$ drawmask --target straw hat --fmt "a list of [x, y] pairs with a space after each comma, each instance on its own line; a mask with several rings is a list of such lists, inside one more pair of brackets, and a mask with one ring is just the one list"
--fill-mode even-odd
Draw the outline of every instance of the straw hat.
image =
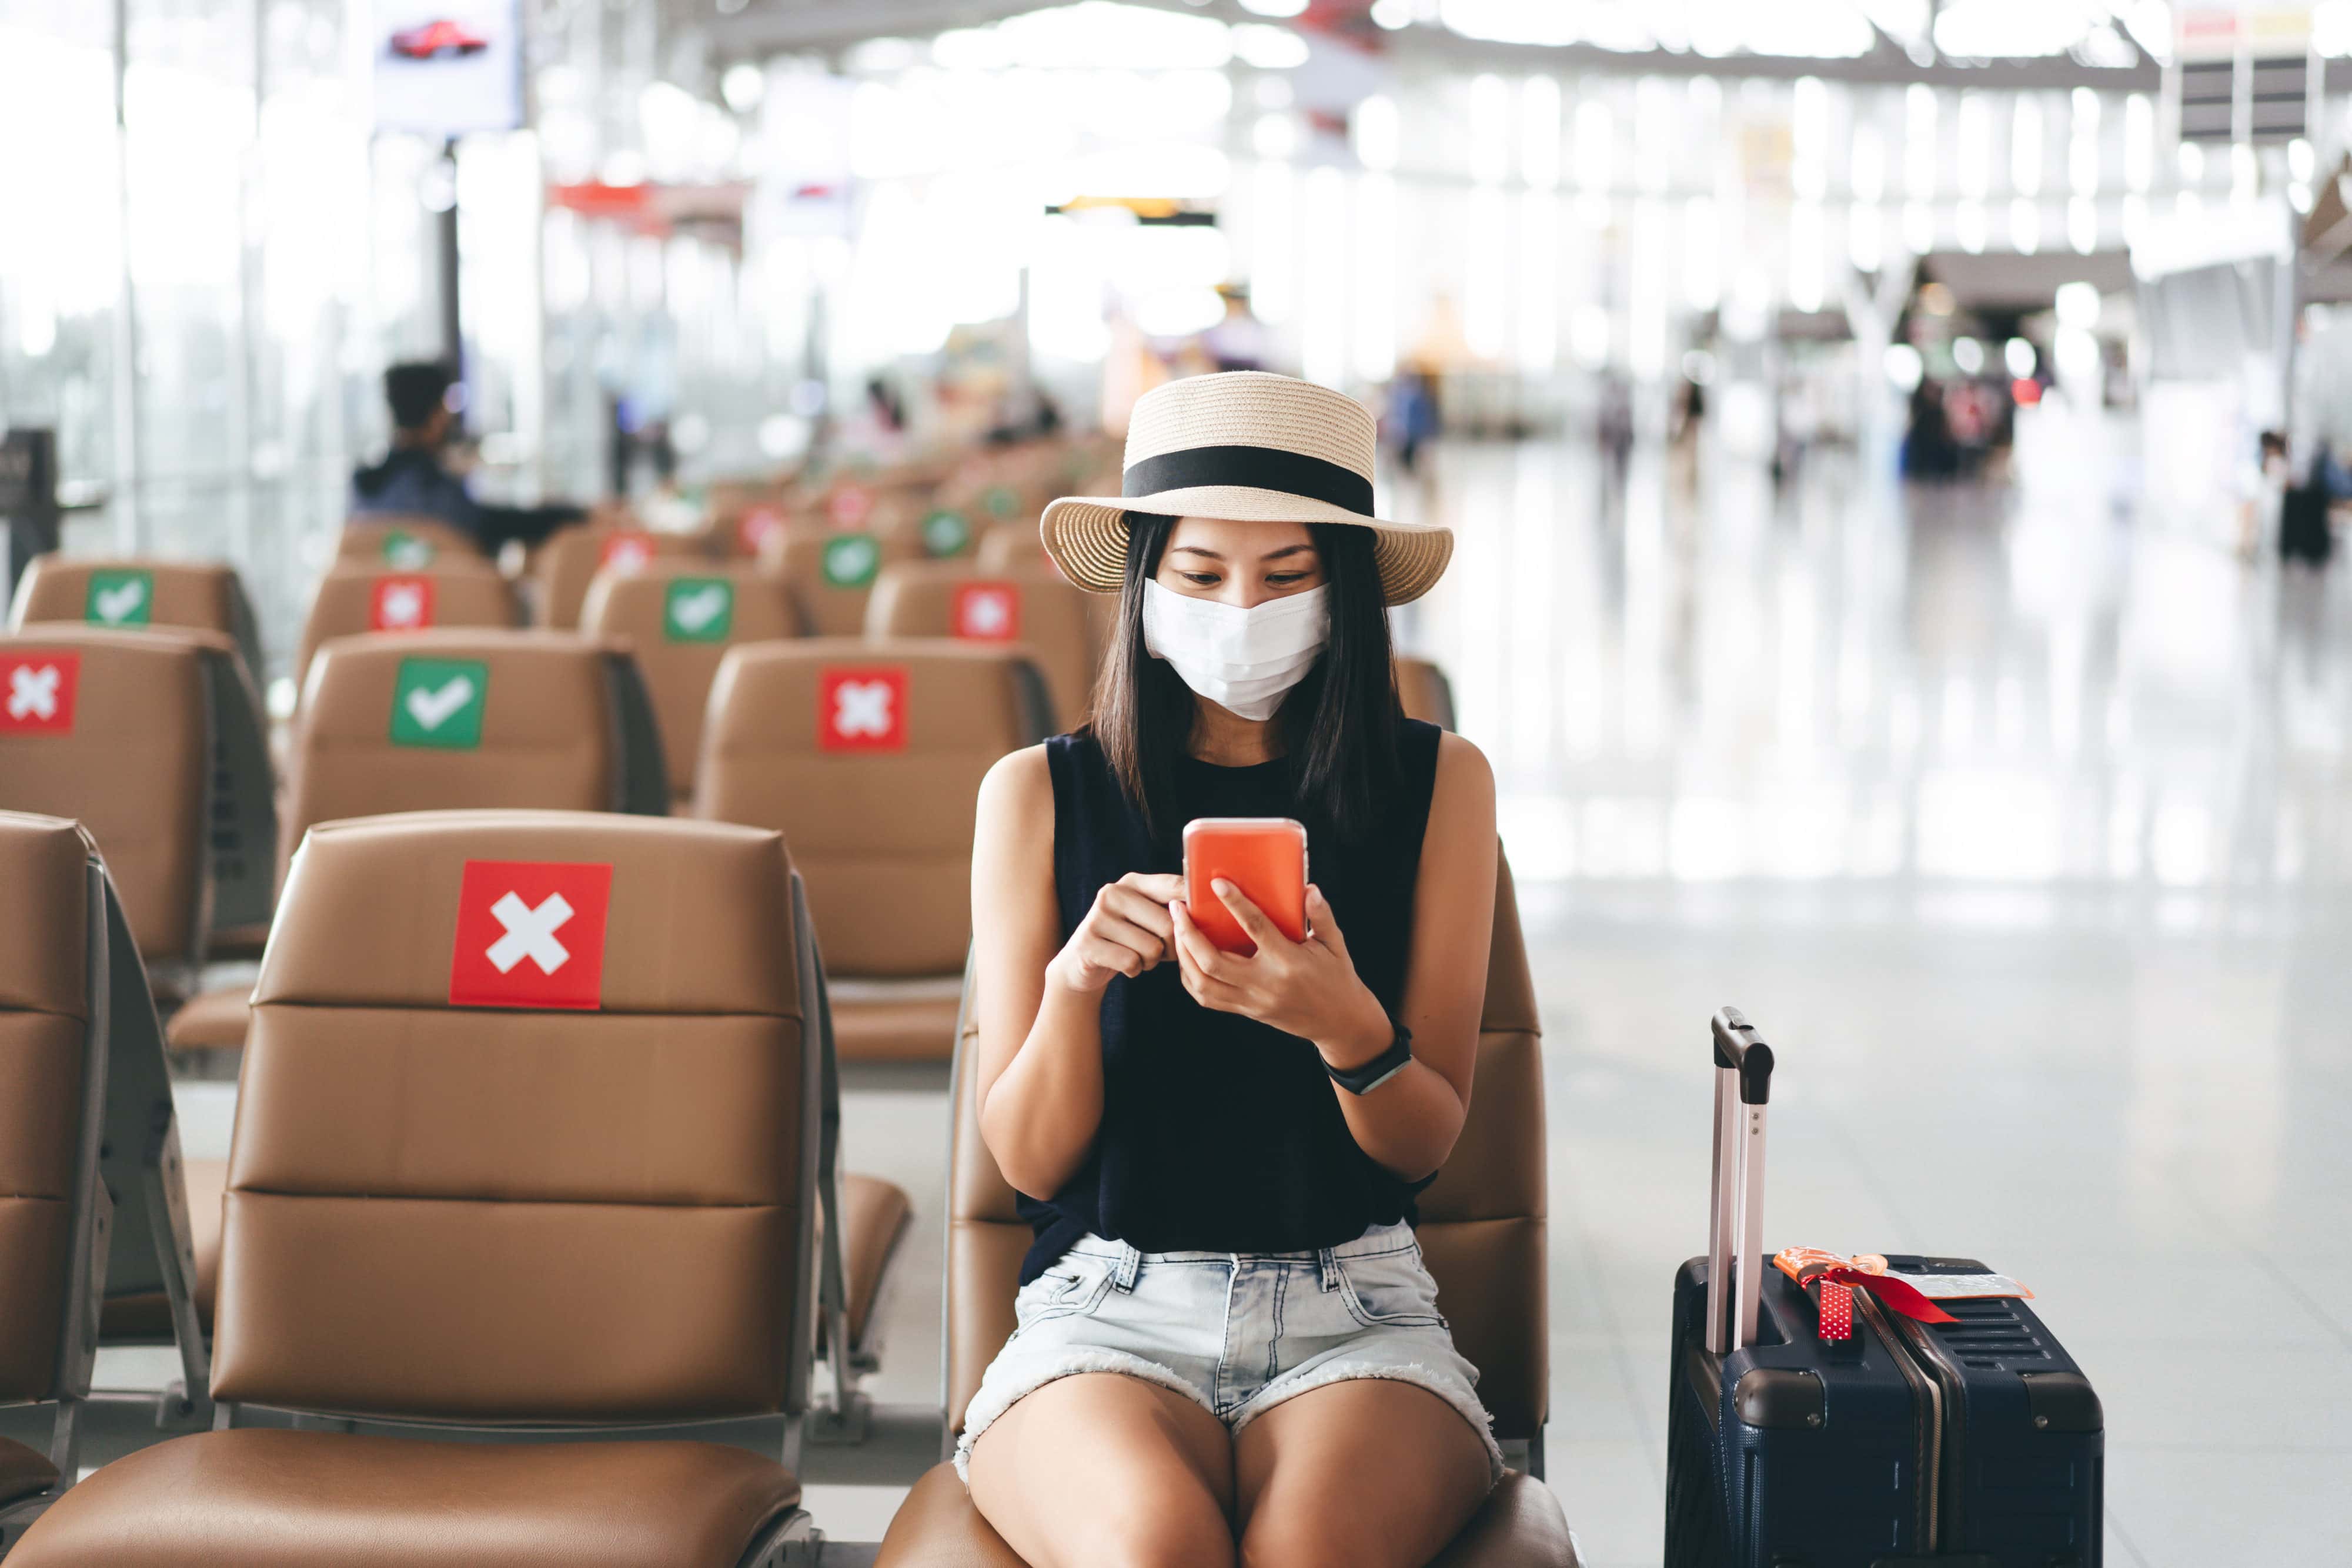
[[1350, 397], [1306, 381], [1265, 372], [1236, 371], [1195, 376], [1162, 384], [1136, 402], [1127, 438], [1121, 497], [1061, 497], [1046, 507], [1039, 524], [1045, 549], [1066, 577], [1089, 592], [1114, 593], [1121, 590], [1128, 541], [1127, 511], [1234, 520], [1342, 524], [1369, 528], [1387, 602], [1395, 606], [1419, 598], [1433, 585], [1449, 560], [1454, 538], [1444, 525], [1388, 522], [1371, 516], [1377, 425], [1368, 411]]

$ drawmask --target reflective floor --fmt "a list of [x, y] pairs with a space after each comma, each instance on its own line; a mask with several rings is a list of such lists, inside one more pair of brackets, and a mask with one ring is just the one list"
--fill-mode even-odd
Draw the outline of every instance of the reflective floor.
[[[1642, 454], [1620, 486], [1577, 444], [1441, 447], [1427, 482], [1397, 486], [1397, 511], [1453, 521], [1461, 547], [1448, 583], [1400, 622], [1405, 642], [1451, 671], [1465, 730], [1496, 759], [1545, 1013], [1550, 1079], [1554, 1373], [1551, 1472], [1594, 1568], [1654, 1568], [1660, 1559], [1669, 1279], [1705, 1238], [1707, 1014], [1735, 1001], [1778, 1043], [1768, 1242], [1976, 1255], [2021, 1278], [2102, 1392], [2108, 1419], [2109, 1563], [2134, 1568], [2352, 1563], [2343, 1475], [2352, 1465], [2352, 585], [2238, 561], [2229, 517], [2156, 521], [2137, 504], [2131, 429], [2048, 412], [2023, 425], [2013, 480], [1906, 493], [1845, 454], [1821, 453], [1780, 492], [1758, 465], [1713, 456], [1694, 475]], [[850, 1163], [902, 1181], [921, 1206], [887, 1321], [884, 1446], [811, 1452], [812, 1508], [836, 1537], [876, 1540], [908, 1469], [936, 1454], [942, 1075], [853, 1074]], [[226, 1149], [226, 1090], [192, 1091], [192, 1154]]]

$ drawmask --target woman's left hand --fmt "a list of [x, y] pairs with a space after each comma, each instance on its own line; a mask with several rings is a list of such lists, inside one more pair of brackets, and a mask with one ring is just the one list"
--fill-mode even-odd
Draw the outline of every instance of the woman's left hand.
[[1212, 887], [1257, 948], [1248, 956], [1220, 950], [1193, 921], [1183, 900], [1170, 904], [1182, 985], [1202, 1007], [1248, 1017], [1313, 1043], [1329, 1064], [1346, 1071], [1387, 1051], [1395, 1031], [1383, 1008], [1358, 976], [1331, 909], [1317, 886], [1307, 886], [1306, 906], [1309, 928], [1306, 941], [1294, 943], [1232, 882], [1219, 878]]

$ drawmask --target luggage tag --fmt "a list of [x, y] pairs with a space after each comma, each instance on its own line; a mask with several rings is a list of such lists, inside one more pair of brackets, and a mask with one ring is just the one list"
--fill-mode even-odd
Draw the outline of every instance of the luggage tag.
[[1791, 1248], [1776, 1254], [1773, 1263], [1816, 1299], [1819, 1339], [1835, 1343], [1853, 1338], [1853, 1292], [1864, 1289], [1891, 1310], [1924, 1322], [1951, 1322], [1957, 1321], [1938, 1307], [1909, 1279], [1891, 1272], [1885, 1256], [1866, 1254], [1845, 1258], [1816, 1249]]

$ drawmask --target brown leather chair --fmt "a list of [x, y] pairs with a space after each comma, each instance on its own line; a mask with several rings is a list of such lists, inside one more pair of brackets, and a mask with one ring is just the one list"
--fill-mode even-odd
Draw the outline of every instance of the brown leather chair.
[[0, 811], [0, 1404], [38, 1403], [54, 1407], [47, 1452], [0, 1438], [0, 1552], [76, 1478], [78, 1406], [88, 1397], [97, 1343], [90, 1319], [103, 1285], [106, 1257], [100, 1235], [107, 1207], [97, 1162], [106, 1053], [107, 941], [104, 873], [94, 844], [70, 821]]
[[121, 629], [149, 626], [187, 628], [221, 632], [230, 637], [257, 685], [263, 667], [257, 620], [236, 570], [225, 563], [173, 561], [151, 558], [70, 558], [53, 552], [33, 558], [18, 585], [10, 623], [80, 621], [89, 624]]
[[621, 641], [633, 651], [645, 677], [661, 732], [668, 780], [675, 799], [690, 795], [712, 682], [724, 657], [735, 644], [796, 637], [802, 626], [782, 580], [756, 567], [657, 559], [630, 575], [599, 574], [583, 608], [582, 629], [592, 636]]
[[[320, 649], [291, 741], [277, 863], [285, 867], [306, 830], [319, 821], [395, 811], [477, 807], [667, 813], [669, 803], [658, 737], [642, 679], [626, 649], [567, 632], [447, 629], [337, 638]], [[247, 1036], [248, 985], [198, 995], [171, 1017], [167, 1037], [173, 1051], [235, 1051]]]
[[414, 632], [434, 627], [513, 627], [520, 622], [513, 588], [485, 559], [440, 556], [430, 566], [409, 571], [388, 570], [376, 563], [340, 561], [331, 566], [314, 590], [299, 640], [294, 674], [299, 687], [304, 686], [317, 648], [330, 639], [374, 632]]
[[[467, 811], [364, 819], [313, 828], [295, 862], [259, 980], [230, 1164], [212, 1379], [216, 1429], [164, 1442], [109, 1464], [48, 1510], [17, 1548], [11, 1568], [285, 1568], [334, 1562], [383, 1568], [770, 1568], [814, 1561], [812, 1528], [790, 1469], [744, 1447], [690, 1441], [435, 1441], [422, 1431], [478, 1438], [516, 1427], [582, 1438], [668, 1424], [778, 1416], [788, 1457], [808, 1403], [815, 1199], [822, 1158], [820, 1054], [804, 1007], [819, 991], [791, 866], [779, 835], [730, 825], [594, 813]], [[247, 1405], [320, 1416], [345, 1430], [246, 1428]], [[352, 1431], [388, 1422], [414, 1435]]]
[[218, 932], [269, 917], [275, 810], [259, 700], [228, 636], [184, 629], [112, 632], [76, 623], [30, 623], [0, 639], [0, 808], [79, 819], [100, 843], [152, 978], [165, 990], [184, 995]]
[[1451, 731], [1456, 728], [1451, 684], [1442, 669], [1432, 661], [1400, 655], [1393, 660], [1395, 682], [1403, 711], [1407, 716], [1431, 723]]
[[488, 563], [488, 558], [475, 535], [435, 517], [372, 514], [348, 517], [337, 538], [336, 560], [376, 570], [414, 570], [470, 560]]
[[[186, 1324], [183, 1365], [202, 1402], [207, 1360], [189, 1307], [192, 1261], [172, 1104], [143, 967], [95, 845], [77, 823], [58, 818], [0, 811], [0, 1404], [31, 1401], [55, 1405], [47, 1452], [0, 1438], [0, 1556], [56, 1496], [74, 1485], [78, 1410], [89, 1395], [100, 1307], [150, 1290], [166, 1299], [164, 1343], [174, 1322]], [[210, 1407], [181, 1396], [165, 1414], [208, 1419]]]
[[[1443, 1173], [1420, 1198], [1419, 1239], [1461, 1352], [1481, 1370], [1479, 1391], [1507, 1453], [1523, 1452], [1526, 1470], [1512, 1472], [1433, 1568], [1574, 1568], [1575, 1549], [1558, 1500], [1540, 1480], [1548, 1406], [1545, 1145], [1539, 1022], [1507, 865], [1497, 877], [1495, 926], [1474, 1093], [1467, 1123]], [[979, 1134], [973, 1085], [978, 1058], [968, 997], [953, 1078], [946, 1301], [945, 1428], [952, 1444], [982, 1374], [1012, 1333], [1018, 1269], [1033, 1236]], [[950, 1465], [941, 1464], [918, 1482], [886, 1535], [875, 1568], [1024, 1568], [977, 1511]]]
[[771, 532], [761, 548], [760, 562], [784, 581], [805, 628], [814, 636], [852, 637], [863, 634], [873, 585], [886, 566], [919, 558], [915, 545], [902, 533], [881, 534], [862, 530], [839, 530], [795, 522]]
[[581, 625], [581, 612], [596, 574], [609, 566], [624, 573], [655, 559], [699, 559], [709, 552], [703, 536], [653, 530], [632, 525], [599, 522], [567, 526], [555, 531], [532, 551], [530, 575], [534, 625], [568, 631]]
[[874, 589], [866, 630], [869, 637], [955, 637], [969, 642], [1019, 644], [1034, 662], [1045, 679], [1057, 729], [1068, 729], [1081, 721], [1087, 710], [1108, 621], [1103, 609], [1088, 601], [1101, 597], [1104, 606], [1116, 603], [1107, 597], [1087, 595], [1049, 567], [1027, 567], [983, 576], [961, 562], [919, 562], [886, 568]]
[[844, 1060], [945, 1060], [952, 1051], [960, 975], [970, 937], [970, 863], [977, 785], [999, 757], [1042, 738], [1047, 720], [1042, 685], [1020, 649], [935, 640], [889, 642], [816, 639], [740, 647], [730, 652], [713, 687], [693, 813], [782, 830], [806, 880], [830, 989], [835, 1042]]

